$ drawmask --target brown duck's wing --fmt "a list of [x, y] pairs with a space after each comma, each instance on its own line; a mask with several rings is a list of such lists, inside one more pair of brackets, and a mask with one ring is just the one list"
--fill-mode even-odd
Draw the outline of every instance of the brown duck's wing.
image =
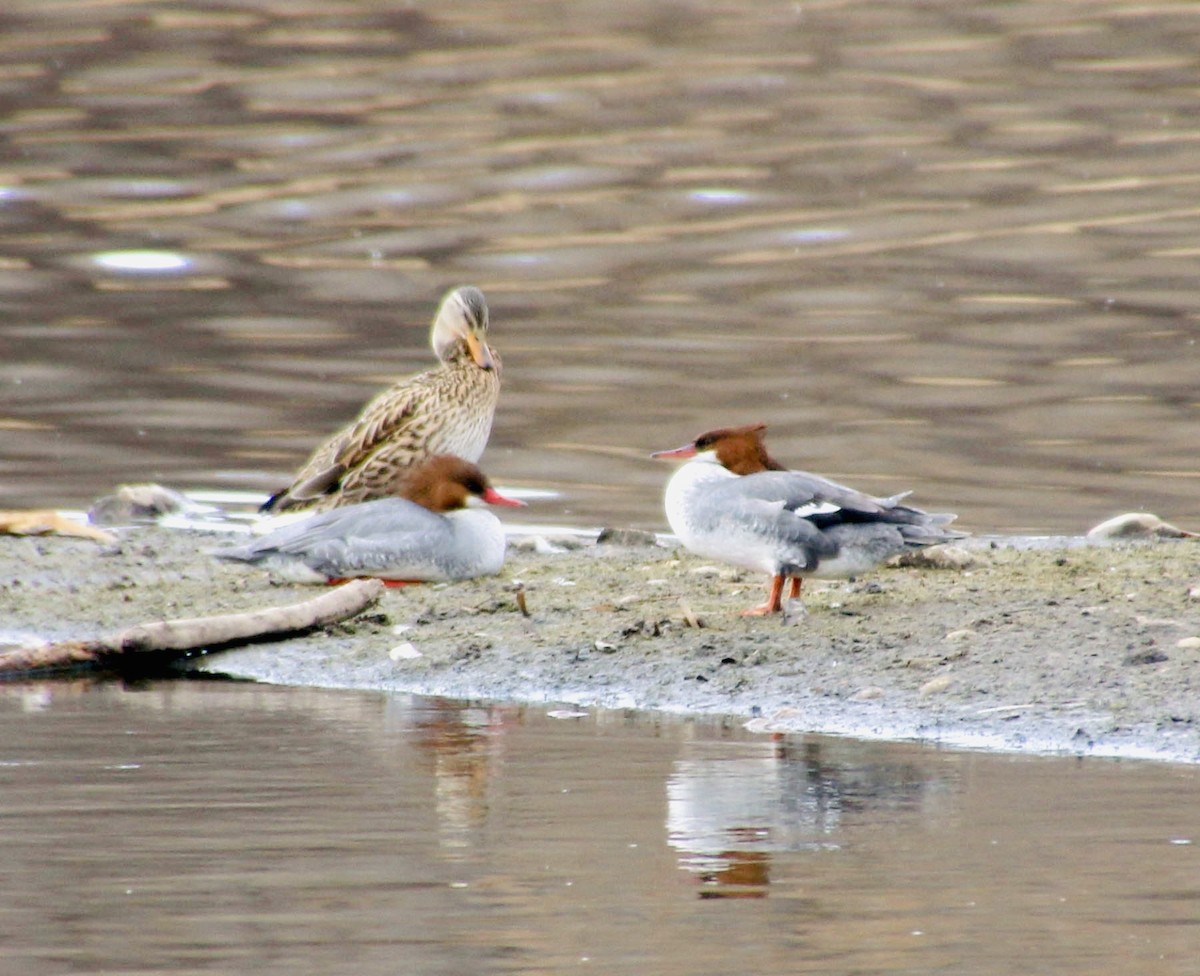
[[[499, 393], [499, 372], [481, 370], [469, 360], [460, 359], [401, 381], [369, 401], [354, 422], [335, 433], [315, 450], [288, 488], [268, 501], [263, 510], [276, 511], [322, 503], [319, 507], [330, 507], [396, 493], [391, 483], [395, 473], [438, 452], [468, 453], [459, 444], [462, 424], [456, 422], [456, 415], [475, 419], [466, 426], [481, 433], [485, 444]], [[483, 404], [482, 410], [470, 409], [470, 404]]]
[[422, 439], [412, 436], [415, 431], [399, 427], [390, 438], [384, 440], [355, 466], [351, 468], [335, 463], [304, 481], [297, 481], [288, 491], [292, 505], [302, 505], [316, 512], [402, 494], [404, 487], [404, 472], [434, 453]]
[[348, 469], [336, 467], [327, 472], [337, 480], [326, 492], [318, 507], [325, 508], [358, 503], [401, 494], [405, 486], [405, 472], [421, 461], [435, 453], [440, 453], [415, 429], [398, 428], [392, 436], [382, 442], [355, 466]]
[[356, 419], [330, 436], [316, 448], [299, 470], [288, 487], [272, 497], [262, 508], [267, 511], [280, 511], [304, 505], [337, 489], [339, 480], [345, 471], [362, 462], [380, 442], [390, 436], [391, 432], [411, 424], [418, 403], [427, 396], [434, 379], [444, 372], [442, 367], [401, 380], [372, 398], [362, 409]]
[[[498, 393], [498, 380], [490, 374], [472, 368], [460, 377], [473, 385], [484, 386], [474, 394], [487, 407], [456, 423], [430, 424], [425, 416], [414, 416], [408, 423], [397, 423], [352, 465], [336, 464], [334, 470], [337, 474], [336, 497], [323, 500], [323, 507], [361, 502], [399, 494], [403, 490], [405, 473], [415, 464], [433, 455], [446, 453], [455, 454], [469, 461], [476, 462], [486, 446]], [[434, 400], [434, 405], [440, 408], [446, 406]]]
[[330, 466], [315, 472], [312, 476], [302, 480], [298, 479], [286, 490], [287, 498], [296, 503], [307, 503], [326, 496], [337, 489], [345, 472], [343, 467], [335, 463]]
[[429, 400], [431, 391], [435, 390], [444, 376], [444, 368], [426, 372], [396, 384], [369, 401], [354, 422], [333, 435], [327, 442], [329, 451], [322, 467], [338, 464], [346, 470], [362, 462], [381, 443], [410, 427], [421, 414], [421, 404]]
[[415, 452], [414, 461], [437, 451], [422, 451], [420, 440], [439, 427], [439, 419], [453, 413], [455, 405], [478, 401], [487, 405], [488, 426], [498, 398], [500, 367], [499, 357], [491, 350], [496, 366], [490, 371], [480, 370], [465, 353], [456, 356], [440, 366], [400, 381], [378, 395], [366, 404], [354, 422], [331, 437], [313, 456], [314, 462], [320, 455], [320, 463], [314, 466], [319, 472], [337, 465], [348, 471], [366, 463], [381, 445], [396, 443], [393, 453], [403, 449], [398, 445], [405, 443]]

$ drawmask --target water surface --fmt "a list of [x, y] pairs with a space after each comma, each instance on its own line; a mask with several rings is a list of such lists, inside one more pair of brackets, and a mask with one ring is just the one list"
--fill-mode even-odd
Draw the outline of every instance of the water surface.
[[529, 520], [664, 527], [658, 499], [666, 472], [644, 457], [722, 423], [767, 420], [778, 457], [883, 493], [915, 487], [919, 503], [956, 510], [972, 530], [1074, 532], [1119, 511], [1148, 508], [1176, 521], [1197, 521], [1197, 184], [1200, 156], [1195, 99], [1200, 21], [1192, 4], [878, 3], [837, 0], [798, 4], [586, 0], [570, 4], [505, 0], [453, 9], [443, 4], [71, 3], [11, 0], [0, 17], [0, 503], [81, 505], [123, 481], [160, 480], [180, 487], [276, 489], [312, 446], [390, 378], [427, 366], [426, 323], [445, 288], [469, 281], [486, 289], [507, 384], [485, 465], [502, 484], [559, 490]]
[[600, 972], [678, 974], [764, 973], [1183, 974], [1200, 972], [1195, 949], [1200, 916], [1196, 768], [1163, 764], [1003, 757], [816, 737], [759, 738], [720, 721], [601, 711], [560, 719], [540, 709], [244, 684], [188, 682], [128, 689], [64, 684], [0, 688], [0, 941], [0, 972], [29, 976], [70, 972], [413, 974]]

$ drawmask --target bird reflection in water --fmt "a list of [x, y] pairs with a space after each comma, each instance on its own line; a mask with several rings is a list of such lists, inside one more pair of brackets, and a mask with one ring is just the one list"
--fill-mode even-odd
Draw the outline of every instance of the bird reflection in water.
[[433, 776], [438, 845], [443, 855], [451, 859], [466, 856], [474, 845], [489, 810], [489, 790], [496, 767], [504, 754], [504, 729], [521, 721], [522, 709], [518, 706], [465, 706], [462, 702], [434, 698], [428, 700], [418, 714], [415, 739], [417, 748], [425, 757]]
[[912, 818], [922, 813], [929, 797], [946, 792], [942, 777], [908, 763], [887, 762], [883, 757], [867, 757], [846, 747], [831, 750], [822, 740], [782, 738], [771, 742], [740, 744], [697, 742], [689, 746], [694, 755], [678, 760], [667, 785], [667, 840], [677, 852], [680, 867], [694, 878], [700, 898], [760, 898], [768, 896], [773, 858], [781, 852], [840, 852], [847, 842], [845, 828], [863, 813], [877, 818], [881, 809]]

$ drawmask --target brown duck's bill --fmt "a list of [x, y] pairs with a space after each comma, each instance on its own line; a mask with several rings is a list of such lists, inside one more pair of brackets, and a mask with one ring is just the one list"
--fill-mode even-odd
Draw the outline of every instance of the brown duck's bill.
[[490, 351], [475, 332], [468, 331], [465, 338], [472, 359], [478, 367], [484, 370], [494, 370], [494, 362]]

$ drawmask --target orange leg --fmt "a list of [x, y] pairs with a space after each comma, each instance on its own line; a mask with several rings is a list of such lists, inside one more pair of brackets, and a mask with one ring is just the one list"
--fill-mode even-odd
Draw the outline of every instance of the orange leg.
[[[396, 588], [418, 584], [422, 581], [412, 580], [394, 580], [384, 579], [382, 581], [387, 588]], [[326, 581], [328, 586], [339, 585], [348, 582], [353, 578], [331, 578]]]
[[775, 575], [772, 579], [767, 601], [762, 605], [743, 611], [742, 616], [762, 616], [781, 611], [782, 607], [781, 601], [784, 579], [784, 575]]
[[803, 577], [792, 577], [790, 581], [789, 598], [790, 600], [794, 600], [800, 597], [803, 580]]

